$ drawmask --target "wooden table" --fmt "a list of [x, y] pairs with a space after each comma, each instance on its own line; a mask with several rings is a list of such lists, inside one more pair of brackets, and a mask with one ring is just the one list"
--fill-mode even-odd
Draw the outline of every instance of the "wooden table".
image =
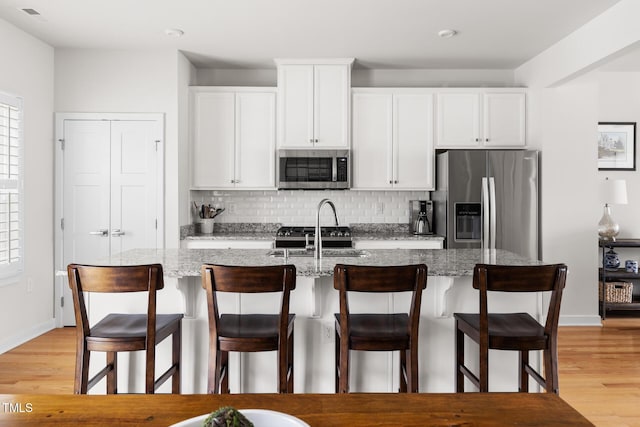
[[76, 426], [167, 426], [189, 418], [208, 413], [220, 407], [229, 405], [239, 409], [269, 409], [294, 415], [313, 427], [318, 426], [496, 426], [593, 426], [590, 422], [556, 395], [543, 393], [529, 394], [512, 393], [416, 394], [376, 394], [294, 394], [288, 395], [264, 394], [194, 395], [0, 395], [0, 426], [48, 426], [53, 425]]

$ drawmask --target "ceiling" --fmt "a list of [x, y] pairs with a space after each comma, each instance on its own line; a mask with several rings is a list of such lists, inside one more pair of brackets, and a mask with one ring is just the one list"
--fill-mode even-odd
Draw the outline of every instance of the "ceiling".
[[[56, 48], [153, 49], [179, 48], [198, 68], [275, 68], [273, 58], [355, 57], [357, 68], [395, 69], [514, 69], [546, 49], [619, 1], [615, 0], [225, 0], [0, 0], [0, 17]], [[446, 39], [437, 36], [441, 29], [456, 29], [459, 35]], [[178, 28], [185, 32], [180, 38], [166, 36], [165, 29]], [[30, 16], [21, 9], [33, 9], [41, 15]]]

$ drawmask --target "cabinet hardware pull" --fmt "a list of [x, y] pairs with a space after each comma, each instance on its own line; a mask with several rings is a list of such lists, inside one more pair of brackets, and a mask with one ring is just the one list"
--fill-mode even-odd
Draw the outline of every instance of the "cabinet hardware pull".
[[125, 235], [125, 232], [120, 230], [121, 229], [114, 229], [111, 234], [113, 236], [117, 237]]
[[108, 234], [108, 230], [106, 229], [101, 229], [97, 231], [93, 231], [89, 232], [90, 235], [107, 236]]

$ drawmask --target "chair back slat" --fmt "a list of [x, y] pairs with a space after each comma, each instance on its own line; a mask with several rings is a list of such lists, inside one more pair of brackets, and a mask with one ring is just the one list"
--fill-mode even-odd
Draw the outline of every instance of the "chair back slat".
[[479, 290], [482, 276], [486, 279], [487, 291], [512, 292], [536, 292], [557, 290], [561, 287], [564, 287], [564, 281], [557, 280], [558, 269], [567, 267], [561, 264], [532, 266], [507, 266], [499, 265], [479, 264], [474, 267], [473, 287]]
[[206, 289], [205, 276], [208, 276], [211, 280], [212, 289], [219, 292], [257, 293], [268, 292], [280, 292], [286, 289], [290, 291], [295, 289], [295, 266], [291, 265], [257, 266], [231, 266], [204, 264], [201, 269], [203, 280], [202, 286]]
[[[73, 276], [79, 279], [78, 284], [83, 292], [119, 293], [122, 292], [138, 292], [162, 289], [164, 285], [163, 280], [162, 264], [153, 264], [129, 266], [102, 266], [71, 264], [68, 267], [68, 274], [70, 278]], [[153, 276], [156, 280], [151, 280]]]
[[[426, 274], [427, 268], [425, 264], [415, 265], [391, 266], [361, 266], [337, 264], [334, 269], [334, 277], [344, 277], [344, 280], [334, 280], [334, 288], [340, 290], [344, 287], [344, 291], [367, 292], [391, 292], [414, 291], [417, 286], [421, 286], [421, 290], [426, 288]], [[422, 273], [424, 276], [424, 280], [419, 280]]]

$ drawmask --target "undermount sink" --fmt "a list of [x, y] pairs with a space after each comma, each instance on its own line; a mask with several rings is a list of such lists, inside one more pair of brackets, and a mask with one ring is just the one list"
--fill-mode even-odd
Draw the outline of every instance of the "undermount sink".
[[[322, 257], [365, 257], [369, 256], [369, 253], [363, 250], [346, 248], [342, 249], [322, 249]], [[313, 257], [315, 251], [295, 248], [293, 249], [277, 249], [269, 251], [267, 255], [274, 257], [285, 257], [285, 250], [288, 257]]]

